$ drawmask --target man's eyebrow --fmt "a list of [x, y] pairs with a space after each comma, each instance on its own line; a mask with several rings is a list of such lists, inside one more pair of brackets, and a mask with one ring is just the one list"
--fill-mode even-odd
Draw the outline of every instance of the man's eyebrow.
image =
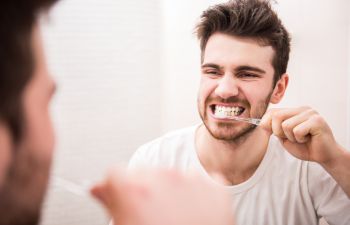
[[208, 67], [213, 68], [219, 70], [223, 68], [218, 65], [213, 63], [204, 63], [206, 64], [202, 64], [201, 67], [202, 68], [207, 68]]
[[[246, 65], [241, 65], [243, 66], [239, 66], [234, 70], [237, 74], [237, 72], [246, 71], [252, 71], [257, 72], [265, 75], [266, 71], [257, 67]], [[214, 63], [204, 63], [206, 64], [202, 64], [201, 66], [202, 70], [204, 68], [213, 68], [219, 70], [220, 70], [223, 68], [218, 65]]]
[[266, 71], [257, 67], [247, 65], [244, 65], [240, 66], [236, 68], [235, 67], [235, 72], [246, 71], [252, 71], [264, 74], [266, 73]]

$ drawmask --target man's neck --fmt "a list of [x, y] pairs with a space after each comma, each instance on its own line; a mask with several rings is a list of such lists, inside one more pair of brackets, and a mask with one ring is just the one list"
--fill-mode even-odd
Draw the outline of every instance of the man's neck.
[[197, 129], [195, 141], [196, 141], [196, 149], [200, 162], [209, 175], [213, 177], [218, 177], [215, 175], [220, 175], [220, 183], [227, 185], [233, 185], [241, 183], [249, 179], [254, 173], [260, 164], [265, 154], [268, 144], [270, 136], [260, 129], [256, 128], [238, 141], [236, 142], [232, 141], [232, 142], [215, 139], [208, 131], [206, 127], [203, 125]]

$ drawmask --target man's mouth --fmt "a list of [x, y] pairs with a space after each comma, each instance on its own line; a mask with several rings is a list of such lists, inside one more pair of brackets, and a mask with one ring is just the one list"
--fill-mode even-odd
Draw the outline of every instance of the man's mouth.
[[245, 110], [245, 108], [241, 106], [226, 106], [214, 104], [210, 106], [210, 107], [214, 116], [217, 117], [222, 118], [234, 116], [240, 116]]

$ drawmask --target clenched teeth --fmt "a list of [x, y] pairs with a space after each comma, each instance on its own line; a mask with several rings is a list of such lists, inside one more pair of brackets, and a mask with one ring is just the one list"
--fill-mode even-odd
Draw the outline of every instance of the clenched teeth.
[[221, 117], [238, 116], [244, 111], [244, 108], [238, 106], [236, 107], [230, 107], [215, 105], [214, 114], [216, 116]]

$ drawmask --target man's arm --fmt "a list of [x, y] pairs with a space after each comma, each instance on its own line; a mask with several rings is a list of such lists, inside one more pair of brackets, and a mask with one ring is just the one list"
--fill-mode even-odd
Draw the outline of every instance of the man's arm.
[[336, 142], [332, 132], [325, 120], [314, 110], [308, 107], [299, 107], [301, 108], [279, 109], [273, 109], [268, 111], [264, 116], [260, 125], [265, 131], [278, 137], [285, 148], [294, 156], [302, 160], [313, 161], [318, 163], [332, 176], [350, 199], [350, 153], [348, 152]]
[[339, 156], [336, 158], [326, 163], [321, 164], [324, 169], [329, 173], [342, 188], [349, 198], [350, 198], [350, 152], [345, 149], [341, 146], [337, 145], [337, 149], [333, 150], [339, 152]]

